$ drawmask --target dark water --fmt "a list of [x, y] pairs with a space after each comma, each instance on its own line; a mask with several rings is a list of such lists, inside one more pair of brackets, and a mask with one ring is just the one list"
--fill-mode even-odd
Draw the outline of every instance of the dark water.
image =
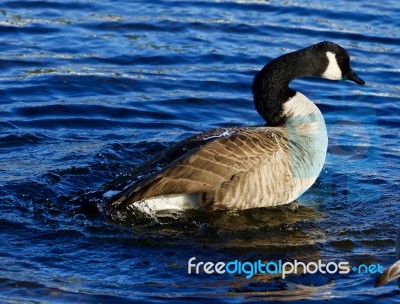
[[[203, 261], [259, 260], [348, 261], [351, 265], [378, 263], [387, 266], [395, 260], [394, 241], [399, 222], [399, 112], [400, 6], [397, 1], [223, 1], [0, 1], [0, 99], [0, 303], [131, 303], [189, 303], [229, 303], [267, 301], [287, 301], [307, 303], [323, 300], [344, 303], [399, 303], [400, 291], [394, 283], [373, 290], [374, 274], [324, 274], [292, 275], [287, 277], [260, 275], [247, 280], [243, 275], [187, 275], [187, 261], [194, 256]], [[330, 141], [327, 162], [316, 185], [299, 199], [300, 207], [252, 210], [244, 212], [189, 213], [165, 216], [157, 220], [133, 219], [117, 223], [107, 221], [95, 204], [77, 205], [76, 198], [123, 174], [169, 145], [192, 134], [216, 127], [263, 123], [253, 107], [250, 86], [254, 73], [272, 58], [323, 40], [331, 40], [347, 48], [353, 58], [353, 67], [366, 82], [366, 86], [315, 79], [298, 80], [293, 85], [317, 103], [325, 115]]]

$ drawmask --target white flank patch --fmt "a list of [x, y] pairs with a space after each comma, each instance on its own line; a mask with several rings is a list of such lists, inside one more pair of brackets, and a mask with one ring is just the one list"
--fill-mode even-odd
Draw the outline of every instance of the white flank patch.
[[200, 201], [200, 197], [199, 193], [187, 193], [185, 194], [177, 194], [158, 196], [150, 198], [144, 199], [140, 201], [133, 203], [133, 207], [135, 207], [139, 210], [145, 213], [152, 214], [159, 211], [181, 211], [193, 209], [201, 209]]
[[339, 66], [338, 65], [335, 54], [331, 52], [326, 52], [326, 55], [329, 61], [329, 63], [326, 71], [321, 75], [323, 79], [324, 78], [332, 80], [338, 80], [342, 79], [342, 72]]

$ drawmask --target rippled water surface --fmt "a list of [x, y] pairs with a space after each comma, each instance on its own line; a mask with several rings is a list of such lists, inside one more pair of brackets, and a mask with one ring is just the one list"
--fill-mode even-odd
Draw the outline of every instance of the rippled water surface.
[[[194, 256], [203, 261], [259, 260], [348, 261], [351, 265], [378, 263], [386, 267], [395, 260], [394, 241], [399, 222], [399, 77], [400, 6], [398, 1], [192, 1], [17, 1], [0, 1], [0, 242], [0, 303], [129, 303], [189, 303], [229, 303], [267, 301], [287, 301], [307, 303], [328, 299], [342, 303], [393, 303], [400, 300], [400, 291], [394, 283], [378, 289], [372, 288], [376, 274], [324, 274], [292, 275], [287, 277], [260, 275], [247, 279], [242, 275], [187, 275], [187, 261]], [[326, 118], [330, 143], [326, 164], [316, 184], [299, 199], [299, 206], [231, 212], [168, 214], [157, 219], [131, 218], [119, 223], [107, 220], [94, 202], [78, 203], [83, 194], [94, 191], [174, 143], [193, 134], [216, 127], [257, 125], [263, 122], [254, 109], [250, 89], [253, 75], [272, 58], [324, 40], [334, 41], [345, 47], [352, 56], [353, 67], [366, 82], [366, 86], [318, 79], [300, 79], [292, 85], [317, 103]]]

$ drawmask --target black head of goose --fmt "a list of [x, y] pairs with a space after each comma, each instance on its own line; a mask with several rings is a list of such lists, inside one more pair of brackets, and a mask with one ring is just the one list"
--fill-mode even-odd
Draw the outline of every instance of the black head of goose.
[[[333, 80], [348, 79], [360, 84], [365, 84], [351, 68], [349, 55], [345, 49], [331, 42], [322, 42], [300, 50], [286, 54], [273, 60], [255, 75], [253, 86], [253, 93], [256, 109], [266, 122], [266, 126], [246, 127], [235, 127], [212, 130], [186, 139], [167, 149], [135, 169], [129, 176], [142, 176], [125, 182], [124, 190], [112, 196], [106, 205], [110, 215], [117, 215], [132, 208], [150, 212], [168, 209], [176, 209], [199, 208], [207, 210], [218, 210], [229, 209], [234, 210], [281, 205], [294, 201], [314, 183], [324, 164], [328, 141], [324, 119], [317, 106], [303, 95], [289, 88], [290, 81], [296, 78], [307, 76], [315, 76]], [[116, 183], [111, 183], [106, 189], [111, 191]]]
[[254, 79], [253, 86], [253, 92], [255, 104], [257, 111], [267, 122], [268, 126], [276, 126], [284, 123], [287, 117], [283, 111], [283, 105], [294, 97], [297, 92], [289, 88], [289, 83], [296, 78], [307, 77], [319, 77], [332, 80], [348, 79], [362, 85], [365, 83], [350, 67], [350, 57], [346, 50], [337, 44], [330, 42], [322, 42], [306, 48], [290, 53], [281, 56], [273, 60], [257, 73]]

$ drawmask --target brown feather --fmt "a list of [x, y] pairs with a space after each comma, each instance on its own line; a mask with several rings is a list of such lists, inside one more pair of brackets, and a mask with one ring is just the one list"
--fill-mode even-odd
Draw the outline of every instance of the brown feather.
[[[196, 137], [179, 144], [177, 146], [188, 145], [188, 141], [194, 147], [175, 161], [165, 167], [162, 171], [152, 175], [130, 187], [117, 197], [112, 198], [114, 208], [120, 209], [143, 199], [170, 194], [193, 193], [202, 193], [201, 205], [210, 209], [242, 209], [287, 203], [293, 196], [303, 188], [302, 181], [294, 182], [292, 177], [287, 175], [291, 170], [289, 151], [289, 143], [285, 127], [253, 127], [251, 128], [233, 128], [225, 130], [214, 130], [196, 139]], [[215, 137], [203, 145], [195, 145], [196, 140], [204, 141], [208, 137]], [[166, 157], [170, 160], [171, 149], [158, 158], [160, 162]]]

